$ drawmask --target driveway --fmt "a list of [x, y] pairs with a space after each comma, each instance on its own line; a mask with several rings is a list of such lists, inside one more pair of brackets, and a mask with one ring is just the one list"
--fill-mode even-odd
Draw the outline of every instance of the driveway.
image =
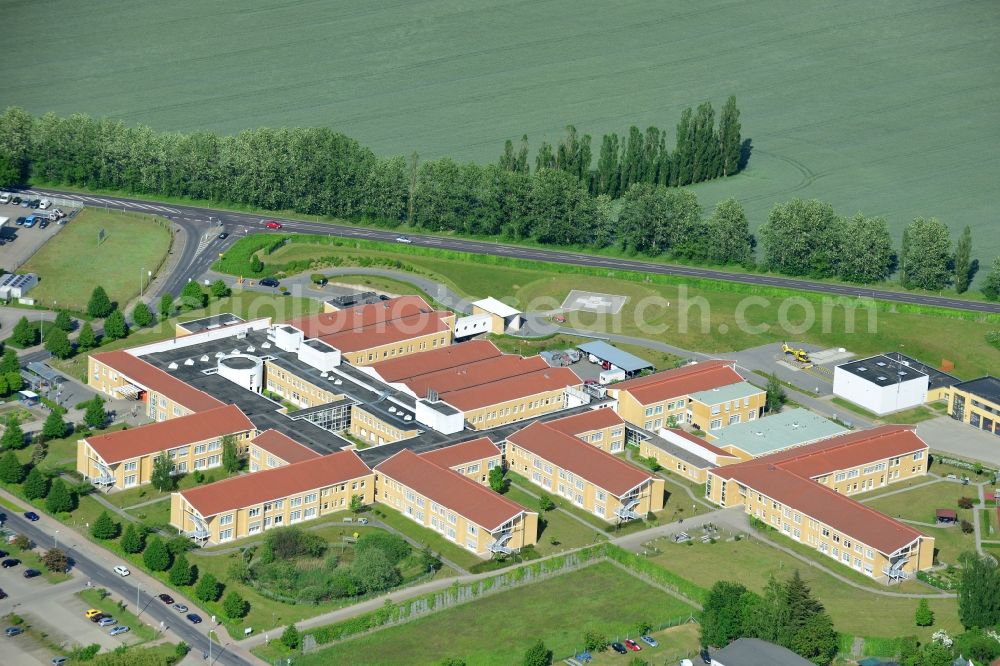
[[996, 466], [1000, 466], [1000, 437], [978, 429], [947, 416], [942, 416], [917, 424], [917, 434], [925, 440], [932, 450], [937, 450], [965, 458], [981, 461]]

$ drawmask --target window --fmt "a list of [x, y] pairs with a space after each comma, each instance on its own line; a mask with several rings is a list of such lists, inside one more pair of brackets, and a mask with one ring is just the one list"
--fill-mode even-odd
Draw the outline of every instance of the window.
[[232, 524], [233, 520], [233, 514], [227, 514], [220, 517], [219, 525], [228, 525]]
[[475, 525], [469, 523], [468, 528], [468, 533], [471, 535], [476, 535], [477, 533], [477, 529]]
[[923, 451], [919, 451], [915, 453], [914, 453], [912, 457], [914, 461], [918, 460], [921, 460], [923, 457]]
[[729, 417], [729, 419], [728, 424], [731, 425], [740, 423], [741, 419], [740, 415], [738, 414], [734, 414]]
[[290, 500], [290, 507], [297, 507], [301, 506], [302, 502], [302, 498], [300, 497], [295, 497]]
[[233, 531], [231, 528], [220, 531], [220, 541], [224, 541], [232, 539], [233, 535]]
[[136, 461], [132, 461], [132, 462], [125, 463], [124, 467], [124, 471], [128, 472], [129, 471], [136, 471], [137, 467], [137, 463]]
[[290, 522], [294, 523], [301, 519], [301, 511], [297, 510], [290, 512], [289, 516]]
[[846, 476], [846, 474], [842, 472], [840, 472], [835, 475], [835, 482], [840, 482], [845, 480]]
[[206, 451], [206, 445], [204, 444], [199, 444], [194, 447], [194, 452], [196, 455], [205, 453]]
[[[456, 514], [452, 512], [449, 511], [447, 516], [449, 524], [456, 524], [457, 518]], [[454, 536], [454, 532], [452, 529], [452, 536]]]
[[132, 486], [136, 485], [137, 481], [136, 475], [127, 475], [124, 480], [124, 486]]
[[252, 518], [260, 515], [261, 509], [260, 507], [254, 507], [248, 510], [248, 517]]
[[722, 423], [721, 419], [715, 419], [710, 422], [710, 430], [717, 430], [721, 428], [722, 427]]
[[309, 519], [315, 517], [316, 513], [316, 507], [311, 507], [304, 510], [303, 515], [303, 519]]
[[258, 533], [261, 529], [261, 521], [256, 521], [249, 524], [248, 529], [248, 534], [253, 534]]
[[304, 501], [306, 503], [311, 503], [316, 502], [317, 498], [317, 497], [316, 493], [312, 493], [305, 496]]

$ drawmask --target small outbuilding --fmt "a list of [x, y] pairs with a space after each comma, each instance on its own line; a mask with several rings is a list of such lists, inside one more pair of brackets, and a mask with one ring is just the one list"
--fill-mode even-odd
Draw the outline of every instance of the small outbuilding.
[[951, 509], [937, 509], [936, 516], [937, 523], [941, 525], [950, 525], [956, 523], [958, 519], [957, 512]]
[[619, 370], [624, 371], [626, 377], [632, 377], [646, 370], [655, 370], [654, 366], [642, 358], [621, 350], [603, 341], [598, 340], [578, 345], [577, 349], [584, 353], [591, 362], [600, 364], [606, 370]]
[[519, 331], [524, 323], [523, 313], [493, 297], [489, 297], [472, 303], [472, 315], [489, 315], [491, 319], [491, 333], [502, 334], [509, 331]]

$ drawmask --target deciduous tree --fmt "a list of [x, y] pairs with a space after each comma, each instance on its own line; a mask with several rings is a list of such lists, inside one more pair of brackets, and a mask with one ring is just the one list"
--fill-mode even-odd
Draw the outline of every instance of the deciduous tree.
[[967, 224], [964, 228], [956, 244], [956, 248], [953, 262], [954, 266], [954, 283], [956, 292], [960, 294], [967, 291], [972, 278], [972, 236], [970, 227]]
[[146, 567], [153, 571], [165, 571], [170, 568], [171, 564], [170, 554], [163, 542], [159, 536], [154, 535], [149, 539], [143, 554], [143, 561]]
[[219, 299], [227, 297], [231, 294], [231, 289], [227, 286], [223, 280], [220, 279], [213, 282], [210, 287], [211, 296], [214, 298]]
[[68, 425], [63, 419], [61, 410], [52, 409], [43, 424], [42, 433], [47, 439], [58, 439], [65, 436], [68, 429]]
[[283, 632], [280, 639], [282, 643], [289, 649], [293, 650], [299, 647], [301, 640], [300, 634], [294, 624], [290, 624]]
[[1000, 255], [993, 260], [989, 273], [985, 277], [982, 288], [982, 293], [987, 300], [994, 301], [1000, 300]]
[[497, 465], [490, 470], [488, 477], [489, 484], [492, 490], [499, 493], [503, 492], [505, 488], [504, 472], [501, 466]]
[[197, 281], [193, 280], [187, 283], [184, 287], [181, 294], [181, 304], [184, 309], [190, 310], [204, 308], [207, 302], [207, 296], [202, 288]]
[[151, 474], [151, 483], [153, 487], [162, 492], [172, 490], [174, 486], [174, 478], [172, 474], [172, 470], [173, 466], [165, 451], [155, 457], [153, 463], [153, 468]]
[[135, 325], [139, 327], [146, 327], [150, 325], [154, 322], [153, 314], [148, 305], [144, 301], [139, 301], [133, 309], [132, 316], [132, 320]]
[[110, 515], [106, 510], [101, 513], [91, 526], [91, 533], [95, 538], [103, 540], [108, 540], [116, 538], [120, 533], [121, 529], [121, 525], [112, 520]]
[[251, 604], [235, 591], [230, 591], [226, 596], [223, 603], [223, 611], [227, 617], [232, 620], [244, 618], [249, 612]]
[[23, 347], [28, 347], [37, 344], [39, 340], [39, 330], [37, 326], [29, 321], [23, 315], [14, 328], [11, 337], [13, 342]]
[[73, 320], [66, 311], [60, 310], [57, 314], [52, 325], [66, 332], [73, 330]]
[[836, 214], [830, 204], [816, 200], [804, 201], [800, 199], [794, 199], [788, 202], [778, 204], [773, 207], [759, 233], [764, 253], [765, 268], [789, 275], [823, 278], [836, 275], [842, 258], [843, 222]]
[[105, 319], [104, 326], [104, 339], [111, 341], [126, 338], [129, 333], [129, 329], [123, 313], [116, 309]]
[[136, 554], [143, 551], [145, 547], [145, 536], [144, 531], [140, 528], [136, 527], [133, 523], [129, 522], [124, 531], [120, 544], [124, 552], [131, 554]]
[[89, 351], [97, 346], [97, 340], [94, 331], [90, 322], [85, 322], [82, 326], [79, 334], [77, 338], [77, 346], [80, 351]]
[[46, 350], [58, 359], [65, 359], [70, 357], [73, 352], [73, 347], [65, 331], [53, 326], [47, 334], [44, 346]]
[[93, 399], [88, 402], [84, 416], [84, 420], [87, 425], [92, 428], [102, 428], [107, 421], [107, 414], [104, 408], [104, 401], [100, 395], [96, 395]]
[[218, 601], [222, 594], [222, 585], [212, 573], [205, 573], [199, 580], [195, 588], [194, 595], [201, 601], [210, 602]]
[[175, 307], [174, 304], [174, 296], [168, 292], [162, 295], [159, 301], [158, 310], [161, 317], [165, 319], [173, 315]]
[[981, 556], [971, 552], [961, 554], [959, 560], [962, 565], [958, 589], [959, 618], [965, 628], [990, 628], [1000, 622], [1000, 573], [995, 559], [988, 556]]
[[529, 647], [524, 654], [522, 661], [522, 666], [549, 666], [552, 662], [553, 655], [551, 650], [547, 649], [544, 643], [540, 639]]
[[53, 548], [46, 551], [41, 558], [42, 563], [46, 569], [52, 572], [64, 572], [68, 570], [69, 566], [69, 559], [66, 553], [61, 549], [57, 548]]
[[233, 435], [227, 435], [222, 438], [222, 464], [225, 470], [229, 473], [234, 473], [240, 469], [242, 462], [238, 454], [236, 440]]
[[12, 450], [10, 449], [18, 450], [23, 449], [27, 444], [24, 434], [17, 416], [12, 414], [7, 418], [3, 435], [0, 439], [0, 443], [3, 449]]
[[867, 218], [860, 213], [845, 223], [842, 241], [843, 251], [839, 268], [841, 278], [847, 281], [862, 284], [868, 284], [883, 281], [890, 275], [895, 259], [891, 237], [886, 221], [881, 217]]
[[952, 277], [950, 266], [952, 262], [950, 235], [947, 226], [936, 219], [917, 218], [907, 226], [903, 253], [900, 259], [902, 267], [902, 282], [904, 287], [937, 291], [947, 287]]

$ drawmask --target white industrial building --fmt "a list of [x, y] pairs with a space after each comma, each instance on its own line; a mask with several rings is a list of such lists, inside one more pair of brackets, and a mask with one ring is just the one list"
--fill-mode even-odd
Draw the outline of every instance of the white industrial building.
[[880, 416], [922, 405], [927, 399], [929, 380], [928, 374], [907, 363], [892, 359], [884, 355], [853, 361], [837, 366], [834, 371], [833, 390], [834, 394]]
[[6, 300], [23, 298], [38, 282], [38, 277], [35, 273], [20, 274], [8, 273], [0, 277], [0, 299]]

